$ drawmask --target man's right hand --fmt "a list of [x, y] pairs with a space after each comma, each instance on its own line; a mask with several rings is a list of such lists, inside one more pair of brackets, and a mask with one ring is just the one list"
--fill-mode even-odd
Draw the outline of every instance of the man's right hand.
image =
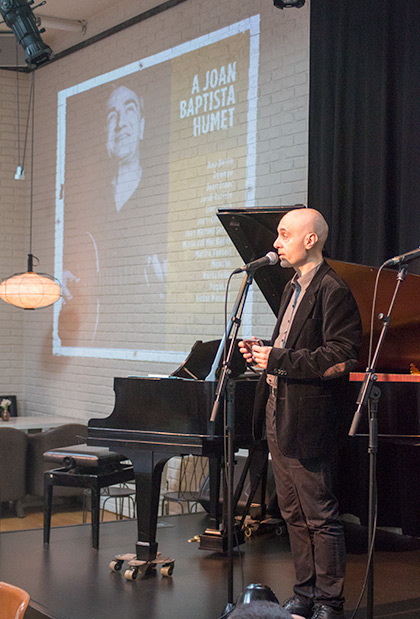
[[254, 349], [257, 345], [259, 347], [263, 346], [262, 340], [256, 338], [253, 335], [251, 339], [245, 339], [239, 342], [239, 348], [244, 357], [249, 364], [256, 364], [254, 353]]
[[241, 352], [247, 363], [252, 364], [253, 362], [253, 357], [251, 352], [249, 348], [245, 343], [247, 341], [241, 340], [238, 344], [240, 352]]

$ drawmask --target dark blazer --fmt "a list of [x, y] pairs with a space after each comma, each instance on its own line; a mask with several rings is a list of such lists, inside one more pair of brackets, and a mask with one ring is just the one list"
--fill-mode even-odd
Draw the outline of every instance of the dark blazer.
[[[262, 435], [268, 391], [266, 372], [277, 375], [278, 379], [277, 412], [277, 431], [279, 447], [285, 456], [304, 459], [328, 455], [336, 442], [349, 372], [356, 364], [361, 342], [362, 331], [360, 315], [354, 298], [346, 283], [324, 262], [315, 275], [298, 307], [284, 348], [273, 348], [269, 356], [267, 369], [263, 373], [257, 386], [254, 411], [254, 432], [256, 439]], [[278, 319], [270, 345], [275, 342], [283, 315], [288, 304], [293, 290], [290, 281], [285, 287], [281, 301]]]

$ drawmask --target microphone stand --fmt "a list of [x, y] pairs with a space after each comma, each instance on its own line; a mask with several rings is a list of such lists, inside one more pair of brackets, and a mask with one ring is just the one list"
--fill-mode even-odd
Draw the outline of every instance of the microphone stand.
[[[228, 575], [228, 602], [221, 617], [225, 617], [234, 609], [233, 592], [233, 553], [234, 521], [233, 506], [234, 465], [234, 382], [230, 380], [231, 366], [237, 334], [240, 328], [243, 311], [248, 291], [252, 281], [252, 273], [246, 273], [244, 277], [222, 340], [220, 344], [218, 353], [222, 350], [232, 331], [229, 348], [221, 370], [211, 415], [210, 422], [214, 424], [220, 405], [226, 391], [227, 393], [226, 401], [227, 415], [225, 434], [227, 446], [226, 467], [228, 471], [227, 482], [227, 507], [226, 511], [227, 525]], [[214, 372], [213, 367], [209, 376]]]
[[374, 546], [377, 492], [376, 473], [376, 463], [378, 447], [378, 421], [377, 417], [378, 403], [381, 393], [376, 384], [377, 376], [375, 372], [378, 359], [384, 341], [399, 288], [407, 273], [406, 263], [402, 263], [399, 267], [396, 285], [387, 315], [378, 315], [382, 321], [382, 327], [371, 364], [367, 367], [357, 400], [357, 406], [348, 435], [355, 437], [360, 420], [362, 408], [368, 404], [369, 424], [369, 443], [368, 447], [369, 459], [369, 501], [368, 524], [368, 567], [367, 614], [367, 619], [373, 619], [374, 597]]

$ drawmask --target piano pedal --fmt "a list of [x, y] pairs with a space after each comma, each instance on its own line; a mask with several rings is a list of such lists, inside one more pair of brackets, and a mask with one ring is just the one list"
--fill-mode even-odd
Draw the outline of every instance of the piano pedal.
[[188, 543], [199, 542], [200, 542], [200, 535], [194, 535], [193, 537], [188, 539]]
[[274, 531], [276, 535], [280, 536], [284, 534], [286, 530], [285, 524], [283, 520], [278, 518], [272, 517], [268, 517], [262, 520], [258, 519], [254, 519], [247, 515], [244, 522], [244, 533], [246, 538], [250, 538], [257, 533], [265, 533]]
[[162, 558], [159, 552], [155, 559], [149, 561], [137, 559], [137, 555], [132, 553], [128, 553], [126, 554], [116, 555], [114, 560], [110, 562], [109, 566], [112, 571], [117, 572], [121, 571], [123, 565], [126, 560], [128, 563], [128, 567], [123, 574], [126, 580], [134, 581], [140, 573], [141, 578], [155, 572], [158, 566], [160, 566], [160, 572], [161, 576], [166, 577], [172, 576], [174, 569], [175, 560], [171, 558]]

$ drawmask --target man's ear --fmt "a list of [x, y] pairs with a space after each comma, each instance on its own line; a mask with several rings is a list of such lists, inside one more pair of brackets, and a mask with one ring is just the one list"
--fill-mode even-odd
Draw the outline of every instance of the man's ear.
[[314, 232], [310, 232], [305, 238], [305, 249], [307, 250], [311, 249], [315, 246], [318, 241], [318, 235]]
[[146, 118], [142, 117], [140, 123], [139, 136], [141, 140], [143, 139], [144, 131], [145, 119]]

